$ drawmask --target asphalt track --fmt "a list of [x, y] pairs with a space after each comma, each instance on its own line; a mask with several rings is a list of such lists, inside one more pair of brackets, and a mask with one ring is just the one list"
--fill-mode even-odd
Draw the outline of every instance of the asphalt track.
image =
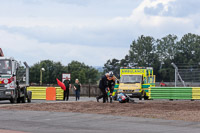
[[133, 117], [122, 117], [118, 116], [106, 115], [88, 114], [63, 112], [64, 113], [56, 112], [32, 111], [14, 111], [0, 110], [0, 129], [1, 133], [4, 133], [17, 131], [16, 133], [31, 132], [32, 133], [104, 133], [111, 132], [120, 133], [124, 132], [129, 133], [170, 133], [189, 133], [187, 132], [195, 133], [199, 133], [200, 129], [200, 123], [196, 122], [192, 122], [176, 121], [171, 120], [149, 119]]
[[[33, 133], [109, 133], [120, 133], [124, 132], [129, 133], [171, 133], [189, 133], [187, 132], [196, 133], [200, 133], [200, 122], [188, 122], [171, 120], [151, 119], [148, 118], [130, 117], [114, 116], [110, 115], [88, 114], [68, 112], [56, 112], [34, 111], [18, 111], [0, 110], [0, 133], [28, 133], [26, 132]], [[33, 100], [31, 104], [37, 103], [52, 102], [67, 102], [65, 101], [53, 101], [37, 100]], [[7, 101], [1, 101], [0, 106], [13, 106]], [[93, 101], [97, 99], [91, 98], [83, 97], [80, 101]], [[76, 101], [73, 97], [69, 101]]]

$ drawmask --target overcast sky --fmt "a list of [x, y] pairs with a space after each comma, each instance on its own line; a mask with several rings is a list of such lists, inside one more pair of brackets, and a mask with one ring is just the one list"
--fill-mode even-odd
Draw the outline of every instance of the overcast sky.
[[5, 56], [9, 56], [14, 57], [18, 60], [22, 61], [26, 61], [31, 65], [45, 59], [49, 59], [55, 61], [59, 61], [65, 66], [73, 60], [79, 61], [91, 66], [103, 66], [106, 61], [113, 58], [122, 59], [128, 52], [131, 42], [136, 39], [141, 35], [147, 35], [152, 36], [155, 38], [160, 38], [170, 34], [178, 35], [179, 38], [186, 33], [191, 33], [200, 34], [200, 0], [0, 0], [0, 48], [2, 48]]

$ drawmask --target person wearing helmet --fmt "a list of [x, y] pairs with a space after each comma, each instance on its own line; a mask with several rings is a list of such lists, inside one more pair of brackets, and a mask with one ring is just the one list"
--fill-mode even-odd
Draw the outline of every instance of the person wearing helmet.
[[103, 76], [102, 77], [99, 83], [99, 87], [102, 93], [102, 95], [101, 95], [97, 97], [96, 96], [97, 102], [99, 102], [99, 99], [103, 98], [103, 103], [105, 103], [107, 98], [106, 88], [108, 87], [107, 80], [108, 76], [109, 78], [109, 73], [107, 73]]
[[108, 83], [108, 87], [110, 91], [109, 98], [110, 96], [110, 103], [112, 103], [112, 94], [114, 90], [115, 82], [115, 78], [112, 71], [110, 73], [109, 71]]
[[[124, 103], [129, 102], [130, 99], [129, 98], [125, 93], [120, 93], [119, 95], [118, 93], [117, 99], [119, 102], [120, 103]], [[133, 101], [134, 101], [134, 100], [133, 99]]]

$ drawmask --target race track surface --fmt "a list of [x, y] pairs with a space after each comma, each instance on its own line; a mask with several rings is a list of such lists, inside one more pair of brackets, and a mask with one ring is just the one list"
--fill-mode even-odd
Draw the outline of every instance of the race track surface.
[[107, 115], [90, 114], [80, 113], [71, 113], [57, 112], [35, 111], [4, 111], [0, 110], [0, 129], [8, 130], [12, 130], [24, 132], [39, 133], [106, 133], [111, 132], [120, 133], [124, 132], [129, 133], [169, 133], [189, 133], [187, 132], [195, 133], [199, 133], [200, 129], [200, 122], [188, 122], [169, 120], [152, 119], [146, 118], [130, 117], [126, 117]]
[[200, 111], [200, 101], [194, 101], [182, 100], [176, 101], [160, 100], [140, 101], [136, 100], [136, 103], [128, 103], [122, 104], [117, 102], [104, 104], [101, 102], [97, 103], [94, 98], [81, 98], [83, 100], [76, 102], [72, 97], [70, 101], [56, 101], [34, 100], [30, 103], [11, 104], [7, 101], [0, 101], [0, 133], [69, 133], [105, 133], [109, 132], [120, 133], [124, 132], [131, 133], [177, 133], [189, 133], [187, 132], [195, 133], [199, 133], [200, 129]]

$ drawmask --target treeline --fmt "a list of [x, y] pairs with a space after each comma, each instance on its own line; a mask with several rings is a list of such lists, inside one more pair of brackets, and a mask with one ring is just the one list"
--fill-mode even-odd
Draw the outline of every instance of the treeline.
[[100, 73], [94, 68], [90, 66], [84, 64], [77, 61], [73, 61], [66, 66], [64, 66], [59, 62], [54, 62], [50, 60], [44, 60], [40, 62], [33, 65], [30, 69], [30, 83], [34, 83], [39, 84], [40, 82], [40, 72], [41, 68], [44, 68], [45, 70], [42, 74], [43, 80], [42, 80], [44, 84], [57, 84], [56, 78], [59, 78], [57, 79], [62, 80], [62, 73], [71, 73], [71, 82], [74, 83], [75, 79], [77, 79], [78, 78], [81, 83], [84, 84], [88, 84], [89, 82], [92, 84], [96, 84], [96, 82], [99, 78], [100, 77]]
[[111, 59], [107, 61], [104, 65], [104, 71], [113, 71], [115, 75], [119, 77], [119, 71], [120, 67], [135, 66], [149, 67], [153, 67], [154, 69], [154, 73], [158, 82], [163, 80], [164, 81], [174, 81], [174, 69], [171, 64], [173, 62], [176, 64], [183, 64], [191, 67], [195, 64], [199, 64], [200, 60], [200, 36], [195, 34], [187, 33], [189, 34], [186, 34], [179, 40], [177, 36], [176, 35], [172, 35], [170, 34], [160, 39], [156, 39], [150, 36], [146, 36], [142, 35], [136, 40], [134, 40], [130, 46], [130, 50], [129, 51], [122, 60], [115, 59]]

